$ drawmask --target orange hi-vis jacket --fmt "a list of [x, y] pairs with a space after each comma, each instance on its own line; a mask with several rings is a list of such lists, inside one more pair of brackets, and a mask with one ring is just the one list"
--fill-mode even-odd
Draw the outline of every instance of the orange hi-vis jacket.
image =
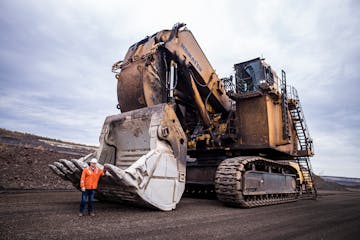
[[80, 188], [85, 187], [85, 189], [96, 189], [97, 187], [100, 176], [102, 176], [104, 172], [103, 170], [97, 167], [94, 168], [94, 170], [92, 170], [91, 166], [87, 166], [89, 167], [84, 168], [82, 172], [80, 183]]

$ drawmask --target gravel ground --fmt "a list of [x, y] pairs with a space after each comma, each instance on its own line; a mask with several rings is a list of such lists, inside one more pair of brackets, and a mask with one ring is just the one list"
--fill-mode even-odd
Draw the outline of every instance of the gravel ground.
[[95, 202], [96, 217], [85, 216], [81, 218], [77, 216], [80, 197], [80, 192], [28, 192], [24, 191], [15, 193], [0, 193], [0, 223], [1, 239], [159, 239], [315, 239], [357, 239], [360, 235], [360, 192], [339, 192], [329, 191], [321, 193], [318, 200], [302, 200], [292, 203], [249, 209], [229, 208], [214, 200], [187, 198], [182, 199], [176, 210], [169, 212], [165, 212], [110, 203]]
[[322, 189], [320, 197], [317, 201], [309, 200], [303, 200], [293, 203], [250, 209], [240, 209], [226, 207], [216, 200], [183, 198], [175, 211], [167, 212], [103, 202], [95, 202], [95, 210], [97, 215], [93, 218], [87, 216], [82, 218], [77, 217], [81, 192], [76, 191], [70, 182], [64, 181], [50, 171], [47, 165], [61, 158], [78, 158], [92, 152], [94, 148], [81, 145], [61, 142], [54, 140], [0, 129], [0, 162], [2, 171], [0, 173], [0, 239], [160, 239], [318, 239], [357, 239], [360, 235], [360, 188], [355, 188], [348, 192], [344, 187], [334, 183], [327, 183], [320, 178], [316, 178], [318, 188]]

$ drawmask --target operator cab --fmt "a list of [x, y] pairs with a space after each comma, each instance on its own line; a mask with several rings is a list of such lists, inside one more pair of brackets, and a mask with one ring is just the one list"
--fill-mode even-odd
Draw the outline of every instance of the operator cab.
[[269, 86], [277, 86], [277, 79], [278, 79], [276, 74], [269, 65], [265, 62], [263, 58], [257, 58], [240, 63], [234, 65], [236, 85], [236, 93], [244, 93], [248, 92], [255, 91], [259, 89], [260, 85], [265, 83]]

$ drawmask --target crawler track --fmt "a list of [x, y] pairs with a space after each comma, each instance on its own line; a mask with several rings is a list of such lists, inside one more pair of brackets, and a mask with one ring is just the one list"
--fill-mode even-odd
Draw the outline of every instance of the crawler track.
[[215, 189], [218, 199], [222, 202], [228, 205], [247, 208], [270, 205], [283, 203], [297, 201], [299, 194], [299, 192], [283, 194], [274, 194], [252, 195], [243, 195], [242, 188], [242, 182], [244, 173], [248, 170], [251, 164], [260, 164], [264, 166], [281, 167], [288, 170], [292, 167], [259, 157], [237, 157], [224, 160], [218, 167], [215, 179]]

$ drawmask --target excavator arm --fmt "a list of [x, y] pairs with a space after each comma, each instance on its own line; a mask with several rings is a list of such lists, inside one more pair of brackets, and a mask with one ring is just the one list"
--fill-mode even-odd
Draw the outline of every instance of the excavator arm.
[[115, 76], [118, 80], [118, 97], [119, 107], [123, 112], [167, 102], [173, 98], [177, 99], [179, 103], [183, 102], [189, 99], [196, 105], [196, 109], [199, 113], [204, 125], [210, 128], [211, 121], [209, 113], [222, 113], [227, 114], [231, 109], [231, 100], [227, 95], [222, 81], [218, 77], [190, 30], [184, 29], [185, 24], [176, 24], [172, 30], [164, 30], [144, 39], [130, 47], [125, 59], [114, 64], [113, 71], [122, 70]]

